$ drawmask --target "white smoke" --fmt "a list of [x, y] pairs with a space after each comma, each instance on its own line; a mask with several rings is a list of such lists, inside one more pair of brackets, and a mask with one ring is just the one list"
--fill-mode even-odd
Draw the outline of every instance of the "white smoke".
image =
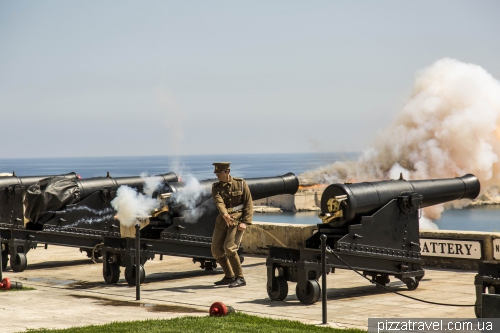
[[117, 211], [117, 217], [121, 224], [127, 227], [129, 227], [133, 225], [137, 217], [148, 217], [154, 209], [158, 207], [158, 201], [146, 195], [139, 193], [134, 189], [125, 185], [123, 185], [118, 188], [116, 197], [111, 202], [112, 207]]
[[167, 131], [169, 138], [166, 143], [170, 155], [177, 155], [182, 154], [183, 150], [184, 136], [184, 131], [183, 126], [185, 118], [185, 114], [182, 110], [181, 106], [176, 99], [172, 90], [165, 85], [163, 84], [158, 86], [155, 90], [158, 106], [159, 108], [165, 116], [164, 124], [167, 129]]
[[174, 194], [172, 198], [173, 201], [182, 204], [189, 209], [194, 209], [198, 200], [204, 192], [202, 187], [200, 183], [195, 177], [188, 173], [184, 178], [185, 185], [180, 192]]
[[[481, 181], [482, 193], [491, 187], [500, 185], [500, 168], [498, 157], [500, 153], [500, 83], [481, 67], [473, 64], [464, 63], [454, 59], [445, 58], [438, 61], [431, 66], [417, 73], [412, 94], [394, 123], [382, 133], [373, 146], [364, 150], [357, 161], [335, 163], [330, 166], [307, 172], [298, 177], [302, 184], [320, 183], [372, 181], [399, 177], [399, 173], [403, 172], [405, 179], [427, 179], [457, 177], [471, 172]], [[443, 209], [443, 205], [425, 208], [425, 216], [430, 219], [438, 219]], [[454, 205], [457, 207], [466, 204], [462, 202]]]
[[434, 224], [434, 222], [423, 215], [422, 215], [419, 220], [419, 223], [420, 229], [432, 230], [436, 230], [439, 229], [439, 228], [435, 222]]
[[162, 183], [162, 181], [163, 181], [161, 177], [149, 177], [147, 173], [145, 172], [144, 172], [140, 175], [144, 182], [144, 184], [143, 191], [146, 196], [151, 197], [153, 196], [154, 191], [158, 189]]
[[186, 222], [195, 222], [208, 208], [209, 210], [211, 206], [202, 205], [201, 201], [204, 197], [208, 197], [208, 194], [206, 190], [194, 176], [190, 174], [186, 174], [188, 175], [183, 176], [184, 186], [179, 192], [173, 194], [171, 200], [175, 204], [180, 205], [184, 208], [183, 213]]

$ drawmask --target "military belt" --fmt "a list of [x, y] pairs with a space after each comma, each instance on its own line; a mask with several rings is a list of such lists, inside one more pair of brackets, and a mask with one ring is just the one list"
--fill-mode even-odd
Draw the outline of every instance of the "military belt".
[[242, 210], [244, 206], [243, 204], [236, 206], [228, 209], [228, 213], [232, 213]]

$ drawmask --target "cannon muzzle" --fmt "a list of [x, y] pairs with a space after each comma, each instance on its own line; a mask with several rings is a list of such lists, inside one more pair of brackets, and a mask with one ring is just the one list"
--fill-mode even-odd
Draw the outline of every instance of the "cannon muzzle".
[[402, 209], [409, 208], [418, 209], [458, 199], [473, 199], [477, 197], [480, 191], [480, 182], [472, 173], [461, 177], [442, 179], [407, 181], [402, 179], [376, 182], [365, 182], [353, 184], [331, 184], [324, 190], [321, 200], [321, 212], [320, 216], [324, 222], [336, 227], [342, 227], [357, 223], [362, 215], [371, 215], [388, 203], [392, 200], [400, 198]]
[[288, 173], [281, 176], [271, 177], [258, 178], [254, 178], [246, 180], [247, 183], [252, 194], [252, 199], [256, 200], [276, 195], [287, 194], [294, 194], [298, 191], [299, 182], [296, 176], [292, 173]]

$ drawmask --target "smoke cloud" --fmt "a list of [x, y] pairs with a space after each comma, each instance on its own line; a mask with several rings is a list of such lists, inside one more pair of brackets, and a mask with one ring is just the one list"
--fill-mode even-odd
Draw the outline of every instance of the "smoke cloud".
[[[468, 173], [476, 175], [481, 182], [482, 192], [500, 184], [500, 166], [498, 162], [500, 153], [500, 83], [481, 67], [449, 58], [444, 58], [417, 73], [412, 94], [394, 123], [381, 134], [371, 147], [364, 150], [358, 160], [347, 162], [337, 162], [329, 166], [307, 172], [299, 176], [301, 184], [370, 181], [399, 178], [399, 172], [403, 173], [405, 179], [424, 179], [458, 177]], [[439, 205], [426, 208], [423, 212], [428, 219], [439, 219], [444, 206]], [[454, 204], [456, 208], [468, 203], [463, 201]]]
[[172, 195], [171, 202], [176, 206], [182, 206], [182, 214], [185, 218], [185, 222], [196, 222], [200, 216], [213, 207], [213, 205], [204, 205], [205, 201], [211, 197], [207, 191], [194, 176], [188, 174], [183, 176], [184, 186], [180, 191]]
[[160, 177], [149, 177], [147, 173], [145, 172], [144, 172], [139, 176], [143, 179], [144, 183], [143, 191], [146, 196], [151, 197], [155, 191], [155, 190], [159, 189], [162, 184], [162, 178]]
[[145, 195], [126, 185], [123, 185], [118, 188], [116, 197], [111, 202], [112, 207], [117, 211], [117, 217], [122, 225], [129, 227], [133, 225], [137, 217], [145, 217], [150, 216], [151, 212], [156, 208], [158, 208], [158, 201], [150, 196]]

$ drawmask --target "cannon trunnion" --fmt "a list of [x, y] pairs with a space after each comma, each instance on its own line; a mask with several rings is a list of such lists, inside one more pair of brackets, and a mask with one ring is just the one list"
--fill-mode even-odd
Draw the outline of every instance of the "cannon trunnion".
[[425, 207], [458, 199], [475, 199], [480, 191], [480, 184], [475, 176], [469, 174], [459, 178], [414, 181], [396, 180], [350, 184], [332, 184], [324, 190], [321, 200], [321, 212], [319, 216], [324, 223], [317, 225], [317, 232], [306, 240], [303, 248], [295, 249], [271, 246], [267, 260], [267, 289], [269, 297], [273, 300], [284, 300], [288, 293], [287, 281], [297, 282], [296, 293], [298, 300], [306, 305], [314, 303], [320, 298], [320, 287], [318, 280], [321, 275], [321, 235], [327, 235], [327, 245], [334, 253], [327, 255], [327, 270], [333, 272], [337, 269], [355, 269], [379, 284], [384, 285], [390, 282], [389, 276], [393, 276], [406, 284], [409, 290], [416, 289], [424, 275], [419, 238], [419, 209]]

